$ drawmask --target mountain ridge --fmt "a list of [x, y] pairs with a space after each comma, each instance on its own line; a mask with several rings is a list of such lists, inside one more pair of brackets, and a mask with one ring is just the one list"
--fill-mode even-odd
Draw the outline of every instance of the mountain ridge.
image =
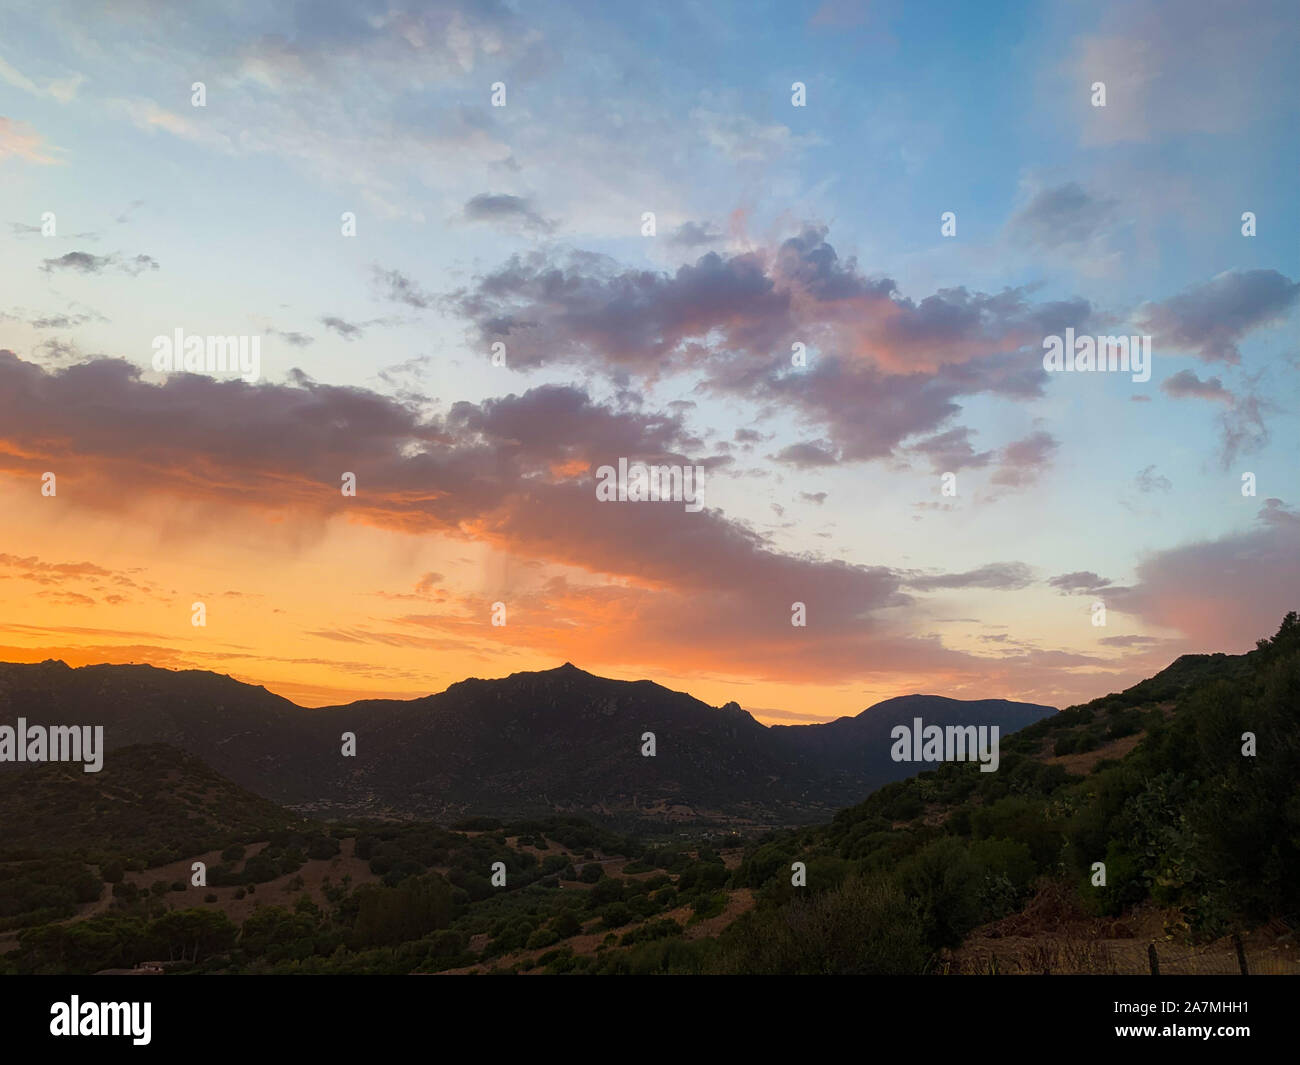
[[[739, 824], [787, 823], [823, 816], [918, 767], [891, 762], [876, 735], [892, 721], [888, 700], [844, 721], [795, 726], [765, 725], [732, 700], [718, 707], [645, 679], [629, 681], [600, 677], [568, 663], [545, 671], [518, 671], [500, 679], [466, 678], [437, 693], [406, 699], [364, 699], [334, 706], [305, 708], [264, 688], [209, 671], [106, 664], [71, 667], [58, 659], [37, 663], [0, 663], [0, 718], [24, 716], [33, 724], [103, 723], [107, 750], [138, 743], [166, 743], [195, 755], [240, 786], [302, 812], [459, 816], [482, 813], [526, 816], [546, 812], [594, 813], [606, 817]], [[944, 720], [1014, 729], [1054, 709], [1002, 700], [965, 701], [920, 695], [900, 697], [899, 706], [945, 707]], [[356, 758], [340, 755], [345, 732], [356, 737]], [[641, 753], [650, 733], [654, 735], [654, 758]]]

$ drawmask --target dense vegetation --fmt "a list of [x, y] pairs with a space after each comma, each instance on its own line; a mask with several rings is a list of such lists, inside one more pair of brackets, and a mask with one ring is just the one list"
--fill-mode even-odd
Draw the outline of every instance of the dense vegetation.
[[[1060, 713], [1006, 738], [999, 772], [983, 775], [971, 764], [951, 764], [881, 789], [862, 804], [840, 812], [829, 826], [773, 835], [749, 853], [736, 881], [760, 889], [765, 902], [727, 931], [736, 968], [771, 971], [773, 944], [791, 943], [797, 957], [783, 957], [782, 971], [847, 972], [920, 971], [931, 951], [957, 944], [972, 928], [1019, 910], [1041, 876], [1071, 881], [1086, 909], [1112, 915], [1146, 899], [1180, 912], [1192, 934], [1210, 937], [1276, 917], [1300, 919], [1300, 649], [1300, 620], [1291, 612], [1275, 635], [1247, 656], [1189, 656], [1136, 687]], [[1084, 751], [1141, 732], [1143, 740], [1121, 760], [1100, 760], [1082, 780], [1039, 757], [1045, 745], [1056, 755]], [[794, 860], [807, 862], [808, 888], [791, 888], [789, 870]], [[893, 914], [885, 932], [862, 937], [861, 929], [875, 927], [864, 915]], [[835, 944], [856, 936], [863, 947], [846, 959]], [[1106, 886], [1092, 885], [1094, 862], [1105, 862]], [[1258, 753], [1243, 755], [1243, 734], [1254, 733]]]
[[[1300, 919], [1300, 622], [1293, 614], [1248, 656], [1188, 656], [1133, 688], [1069, 709], [1004, 738], [999, 772], [984, 775], [974, 764], [950, 764], [883, 788], [821, 826], [776, 832], [746, 842], [740, 863], [723, 864], [742, 840], [639, 840], [565, 816], [510, 823], [478, 818], [444, 827], [423, 823], [284, 824], [259, 807], [245, 807], [234, 821], [187, 801], [195, 833], [188, 847], [171, 817], [120, 853], [101, 844], [58, 855], [25, 850], [0, 863], [0, 932], [19, 928], [16, 948], [0, 959], [0, 972], [88, 972], [155, 959], [181, 960], [183, 971], [342, 973], [430, 972], [472, 966], [596, 973], [924, 973], [942, 948], [956, 946], [977, 926], [1020, 911], [1045, 882], [1067, 885], [1089, 913], [1114, 916], [1145, 900], [1181, 914], [1191, 935], [1210, 937], [1275, 918]], [[375, 879], [372, 883], [326, 882], [320, 901], [301, 889], [264, 901], [237, 925], [222, 911], [172, 899], [187, 886], [158, 880], [150, 890], [123, 880], [124, 871], [158, 858], [222, 846], [222, 861], [209, 870], [209, 883], [249, 891], [337, 853], [347, 839]], [[1085, 753], [1113, 743], [1123, 756], [1095, 761], [1082, 776], [1049, 758]], [[753, 906], [719, 934], [697, 935], [736, 898], [753, 894]], [[114, 886], [108, 910], [82, 921], [60, 922], [79, 906], [102, 897], [103, 880]], [[804, 863], [807, 885], [792, 885], [793, 863]], [[1105, 862], [1106, 886], [1092, 886], [1096, 862]], [[195, 795], [183, 772], [175, 779], [180, 795]], [[1244, 733], [1253, 733], [1257, 753], [1243, 754]], [[504, 887], [491, 882], [495, 863], [506, 872]], [[248, 856], [244, 842], [270, 841]]]

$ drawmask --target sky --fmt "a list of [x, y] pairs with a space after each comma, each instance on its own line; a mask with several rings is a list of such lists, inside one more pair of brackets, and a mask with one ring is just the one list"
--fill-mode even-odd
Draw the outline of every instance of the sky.
[[[163, 3], [6, 3], [0, 71], [0, 660], [130, 663], [216, 670], [311, 706], [434, 693], [459, 680], [572, 664], [602, 676], [652, 680], [775, 723], [828, 720], [908, 692], [1069, 705], [1129, 686], [1186, 653], [1247, 651], [1300, 604], [1300, 214], [1299, 15], [1293, 3], [662, 3]], [[599, 469], [625, 461], [703, 470], [700, 504], [598, 498]], [[1150, 374], [1049, 370], [1044, 345], [1064, 335], [1149, 337]], [[157, 364], [157, 339], [182, 332], [259, 344], [257, 373]]]

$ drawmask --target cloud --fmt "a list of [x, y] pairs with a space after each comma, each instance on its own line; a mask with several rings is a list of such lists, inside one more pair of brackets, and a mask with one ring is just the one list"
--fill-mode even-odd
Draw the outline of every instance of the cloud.
[[[909, 605], [901, 577], [888, 568], [783, 553], [756, 532], [711, 506], [692, 514], [679, 505], [606, 503], [596, 499], [592, 466], [621, 457], [689, 463], [698, 444], [677, 415], [610, 408], [574, 387], [545, 386], [479, 403], [458, 402], [442, 417], [427, 416], [420, 406], [361, 389], [320, 385], [300, 375], [284, 386], [177, 373], [154, 385], [124, 360], [100, 359], [52, 373], [0, 351], [0, 473], [30, 479], [56, 462], [76, 504], [124, 514], [151, 500], [166, 500], [173, 513], [215, 505], [278, 521], [314, 524], [346, 519], [399, 532], [474, 542], [530, 562], [511, 594], [511, 626], [493, 637], [550, 654], [613, 662], [634, 642], [644, 664], [677, 670], [708, 669], [782, 678], [850, 678], [881, 670], [937, 671], [976, 677], [988, 672], [988, 661], [946, 649], [936, 638], [914, 636], [887, 608]], [[463, 602], [464, 614], [413, 615], [403, 621], [409, 637], [478, 641], [484, 631], [477, 598]], [[994, 566], [930, 583], [991, 587], [1014, 583], [1015, 567]], [[347, 500], [337, 492], [338, 470], [355, 471], [361, 491]], [[808, 630], [790, 626], [790, 603], [807, 604]]]
[[723, 239], [723, 234], [716, 230], [710, 222], [700, 223], [688, 220], [680, 224], [667, 238], [668, 243], [673, 246], [685, 248], [694, 248], [717, 243]]
[[115, 221], [119, 224], [126, 224], [130, 219], [131, 214], [139, 208], [144, 206], [145, 201], [141, 200], [135, 200], [130, 202], [126, 208], [115, 217]]
[[19, 307], [11, 314], [0, 313], [0, 319], [21, 320], [34, 329], [40, 330], [51, 329], [72, 329], [91, 322], [107, 322], [107, 318], [93, 309], [84, 307], [74, 301], [65, 311], [43, 314], [32, 316]]
[[152, 135], [161, 131], [226, 155], [238, 154], [238, 144], [248, 142], [247, 130], [244, 137], [233, 136], [218, 129], [212, 124], [163, 107], [150, 98], [132, 97], [128, 98], [111, 98], [105, 101], [110, 111], [123, 117], [139, 130]]
[[1027, 587], [1033, 582], [1033, 571], [1028, 565], [1018, 562], [989, 563], [979, 568], [959, 573], [914, 576], [904, 579], [905, 586], [922, 591], [975, 588], [1002, 590], [1015, 590]]
[[[702, 389], [783, 407], [827, 435], [842, 462], [887, 458], [909, 437], [936, 431], [960, 412], [959, 397], [984, 393], [1021, 401], [1041, 395], [1046, 376], [1039, 359], [1025, 357], [1045, 336], [1091, 320], [1091, 306], [1080, 299], [1031, 304], [1028, 289], [1006, 289], [994, 295], [947, 288], [916, 301], [900, 294], [893, 279], [865, 276], [852, 258], [840, 259], [822, 227], [809, 226], [774, 248], [724, 256], [712, 251], [670, 273], [624, 268], [603, 254], [546, 250], [519, 255], [442, 299], [442, 307], [467, 319], [481, 344], [507, 340], [514, 369], [565, 363], [651, 379], [686, 371], [703, 373]], [[816, 350], [806, 367], [792, 367], [790, 353], [796, 341]]]
[[43, 90], [34, 81], [0, 57], [0, 79], [17, 88], [36, 96], [48, 96], [63, 105], [73, 101], [81, 84], [87, 79], [82, 74], [73, 74], [67, 77], [49, 80]]
[[670, 275], [622, 269], [611, 259], [590, 253], [571, 253], [566, 261], [554, 261], [546, 251], [517, 255], [467, 289], [449, 295], [446, 306], [470, 320], [484, 340], [511, 340], [511, 365], [526, 367], [557, 360], [606, 363], [646, 372], [686, 353], [687, 343], [716, 329], [730, 332], [734, 342], [758, 341], [760, 335], [781, 332], [788, 313], [789, 299], [778, 293], [757, 255], [725, 259], [712, 252]]
[[323, 325], [347, 341], [353, 341], [365, 335], [363, 326], [350, 323], [337, 316], [324, 316], [320, 320]]
[[1240, 393], [1235, 393], [1226, 388], [1218, 377], [1202, 380], [1190, 370], [1183, 370], [1162, 382], [1162, 390], [1175, 399], [1190, 398], [1205, 399], [1223, 404], [1224, 408], [1219, 415], [1219, 456], [1222, 467], [1226, 469], [1241, 455], [1255, 451], [1268, 443], [1271, 436], [1264, 418], [1266, 414], [1278, 410], [1278, 406], [1255, 391], [1258, 376], [1248, 379], [1247, 389]]
[[1245, 271], [1227, 271], [1202, 284], [1195, 285], [1164, 302], [1145, 304], [1139, 311], [1138, 324], [1153, 335], [1153, 345], [1191, 351], [1206, 361], [1240, 362], [1239, 343], [1252, 331], [1282, 320], [1294, 307], [1300, 294], [1300, 284], [1271, 269], [1257, 269]]
[[160, 269], [160, 264], [149, 255], [139, 254], [132, 258], [119, 262], [119, 268], [124, 272], [134, 276], [147, 271], [156, 271]]
[[42, 341], [35, 346], [33, 353], [43, 363], [62, 364], [79, 361], [84, 357], [83, 353], [74, 341], [51, 337]]
[[1000, 453], [1000, 465], [991, 478], [994, 484], [1010, 487], [1022, 487], [1032, 484], [1050, 464], [1059, 446], [1059, 441], [1047, 431], [1038, 430], [1027, 437], [1007, 445]]
[[959, 427], [931, 437], [909, 446], [908, 450], [929, 458], [934, 472], [954, 472], [964, 468], [982, 468], [988, 465], [994, 456], [994, 451], [976, 452], [970, 441], [971, 430], [967, 427]]
[[1086, 245], [1105, 233], [1114, 220], [1117, 200], [1092, 196], [1074, 181], [1063, 185], [1038, 190], [1009, 220], [1007, 228], [1012, 240], [1040, 249], [1055, 250], [1064, 247]]
[[833, 452], [821, 444], [802, 442], [788, 446], [772, 456], [775, 461], [795, 466], [802, 469], [814, 468], [835, 465], [838, 460]]
[[[276, 336], [283, 340], [290, 345], [297, 348], [303, 348], [312, 344], [315, 339], [311, 336], [297, 331], [283, 331], [271, 328], [264, 331], [268, 335]], [[356, 329], [339, 319], [330, 319], [346, 328]]]
[[1220, 414], [1220, 464], [1225, 470], [1233, 464], [1239, 456], [1257, 451], [1268, 443], [1271, 435], [1264, 420], [1265, 413], [1278, 410], [1278, 406], [1253, 392], [1248, 392], [1235, 397], [1231, 406]]
[[[45, 239], [50, 239], [43, 237], [43, 227], [39, 225], [34, 225], [18, 222], [10, 223], [12, 232], [16, 237], [41, 236]], [[63, 239], [94, 241], [99, 240], [99, 234], [92, 231], [66, 235]]]
[[778, 123], [763, 124], [739, 111], [720, 112], [706, 108], [695, 108], [688, 115], [698, 133], [715, 149], [732, 162], [751, 163], [770, 163], [796, 153], [805, 148], [822, 143], [819, 137], [809, 134], [795, 134], [788, 126]]
[[475, 196], [466, 203], [463, 210], [464, 219], [471, 222], [504, 223], [542, 233], [549, 233], [554, 229], [555, 223], [541, 216], [533, 207], [528, 199], [512, 195], [483, 193]]
[[[237, 24], [195, 11], [160, 19], [152, 5], [125, 5], [97, 23], [92, 46], [83, 29], [84, 13], [53, 2], [67, 37], [99, 65], [94, 71], [105, 87], [129, 86], [116, 97], [100, 89], [109, 113], [148, 133], [176, 136], [215, 153], [245, 157], [263, 155], [288, 162], [330, 186], [354, 188], [373, 215], [422, 220], [430, 186], [464, 193], [466, 174], [512, 158], [503, 136], [529, 133], [499, 122], [488, 106], [487, 85], [500, 78], [516, 92], [553, 60], [538, 30], [497, 0], [442, 0], [414, 5], [317, 5], [310, 20], [293, 11], [261, 11]], [[152, 69], [150, 84], [183, 88], [179, 94], [169, 89], [156, 100], [135, 94], [136, 81], [120, 71]], [[188, 86], [207, 72], [209, 107], [188, 108]]]
[[1199, 398], [1229, 403], [1233, 402], [1233, 394], [1224, 387], [1219, 376], [1201, 380], [1191, 369], [1184, 369], [1166, 379], [1161, 385], [1162, 391], [1173, 398]]
[[1233, 652], [1250, 649], [1258, 637], [1272, 633], [1285, 613], [1296, 609], [1300, 594], [1300, 516], [1278, 498], [1268, 498], [1259, 509], [1254, 527], [1212, 539], [1205, 539], [1150, 554], [1138, 563], [1135, 582], [1130, 588], [1109, 590], [1106, 599], [1109, 607], [1136, 617], [1145, 623], [1184, 634], [1193, 650]]
[[1122, 635], [1124, 636], [1104, 637], [1098, 641], [1101, 645], [1117, 647], [1138, 647], [1155, 646], [1174, 642], [1155, 637], [1136, 635]]
[[87, 274], [99, 273], [113, 262], [112, 256], [97, 256], [91, 253], [76, 251], [67, 253], [56, 259], [44, 259], [42, 268], [46, 273], [56, 269], [69, 270]]
[[1076, 571], [1049, 578], [1047, 584], [1055, 588], [1062, 594], [1068, 595], [1085, 594], [1096, 594], [1111, 586], [1112, 582], [1090, 571]]
[[56, 258], [42, 260], [42, 272], [50, 273], [55, 270], [66, 271], [92, 275], [101, 273], [110, 268], [131, 276], [137, 276], [141, 273], [160, 269], [159, 263], [150, 256], [141, 254], [128, 258], [124, 258], [117, 254], [100, 256], [81, 251], [73, 251]]
[[396, 269], [386, 270], [376, 265], [372, 269], [372, 278], [382, 298], [418, 309], [427, 309], [433, 302], [433, 297], [423, 291], [417, 283]]
[[1165, 477], [1155, 473], [1155, 465], [1149, 465], [1137, 473], [1135, 480], [1137, 489], [1141, 494], [1167, 493], [1172, 490], [1172, 483]]
[[46, 147], [43, 138], [29, 124], [0, 115], [0, 161], [10, 157], [41, 165], [55, 165], [60, 162], [49, 152], [60, 150]]
[[90, 562], [66, 563], [51, 563], [34, 556], [23, 557], [0, 553], [0, 565], [12, 571], [16, 570], [19, 577], [42, 584], [56, 584], [70, 578], [103, 577], [111, 577], [113, 572]]
[[[1160, 0], [1134, 0], [1103, 9], [1097, 32], [1079, 38], [1073, 61], [1062, 64], [1063, 74], [1073, 89], [1082, 127], [1082, 143], [1088, 146], [1175, 138], [1190, 133], [1231, 134], [1249, 126], [1285, 95], [1292, 82], [1292, 60], [1300, 44], [1300, 28], [1289, 0], [1257, 0], [1250, 5], [1248, 18], [1241, 17], [1241, 10], [1218, 0], [1185, 0], [1173, 8]], [[1091, 107], [1090, 85], [1100, 81], [1106, 85], [1106, 107]]]

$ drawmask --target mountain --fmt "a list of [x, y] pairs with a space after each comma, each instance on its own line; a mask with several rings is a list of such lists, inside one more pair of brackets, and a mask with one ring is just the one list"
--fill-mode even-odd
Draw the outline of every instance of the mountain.
[[[37, 664], [0, 664], [0, 724], [11, 724], [21, 715], [32, 725], [103, 725], [105, 746], [109, 751], [136, 744], [164, 744], [193, 753], [216, 772], [261, 795], [282, 801], [289, 796], [304, 797], [317, 793], [338, 753], [338, 743], [325, 748], [321, 724], [309, 711], [258, 686], [244, 684], [226, 676], [198, 670], [173, 671], [145, 665], [94, 665], [73, 669], [61, 661], [50, 660]], [[0, 771], [17, 769], [16, 764], [0, 762]]]
[[6, 859], [52, 852], [118, 853], [136, 855], [145, 860], [159, 853], [186, 855], [216, 849], [233, 841], [264, 838], [270, 833], [300, 827], [303, 822], [270, 802], [235, 785], [212, 771], [197, 757], [160, 743], [119, 748], [98, 773], [85, 773], [79, 763], [46, 763], [29, 765], [17, 772], [0, 775], [0, 823], [5, 826], [0, 852]]
[[998, 726], [1000, 738], [1057, 712], [1055, 707], [995, 699], [966, 701], [931, 695], [914, 694], [882, 701], [852, 717], [843, 717], [827, 723], [811, 725], [775, 726], [771, 729], [795, 749], [817, 763], [824, 771], [841, 774], [873, 788], [894, 780], [906, 779], [925, 767], [908, 762], [894, 762], [891, 757], [891, 730], [899, 724], [912, 728], [914, 719], [920, 718], [925, 726], [972, 725]]
[[[0, 664], [0, 724], [22, 715], [31, 724], [103, 724], [108, 752], [137, 743], [164, 743], [189, 752], [245, 789], [303, 812], [397, 814], [448, 819], [473, 814], [520, 816], [557, 812], [583, 813], [613, 819], [729, 824], [799, 823], [817, 819], [862, 798], [873, 788], [925, 768], [889, 761], [889, 728], [920, 713], [928, 724], [998, 724], [1005, 734], [1050, 712], [1051, 708], [991, 700], [969, 703], [922, 695], [890, 700], [853, 717], [821, 725], [765, 727], [733, 702], [718, 708], [648, 681], [625, 682], [596, 677], [569, 664], [547, 671], [517, 673], [499, 680], [468, 679], [438, 694], [412, 700], [365, 700], [341, 706], [307, 710], [260, 688], [207, 672], [104, 665], [72, 669], [60, 661], [32, 665]], [[342, 757], [343, 734], [356, 736], [356, 757]], [[646, 732], [655, 734], [655, 756], [641, 755]]]

